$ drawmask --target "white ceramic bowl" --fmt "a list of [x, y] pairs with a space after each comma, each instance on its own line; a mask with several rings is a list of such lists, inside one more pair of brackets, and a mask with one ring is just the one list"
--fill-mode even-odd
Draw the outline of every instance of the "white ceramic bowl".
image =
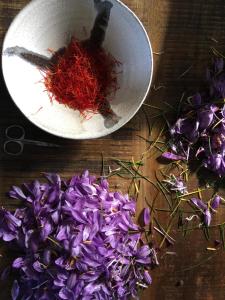
[[34, 0], [29, 3], [18, 15], [12, 23], [5, 37], [3, 46], [2, 65], [5, 82], [12, 98], [20, 110], [29, 120], [42, 129], [50, 133], [61, 137], [75, 139], [88, 139], [101, 137], [116, 131], [130, 120], [138, 110], [147, 96], [150, 86], [153, 69], [152, 51], [149, 39], [143, 26], [135, 14], [119, 0], [110, 0], [113, 5], [103, 47], [122, 63], [122, 73], [117, 76], [120, 88], [110, 102], [112, 109], [119, 118], [119, 121], [111, 126], [105, 126], [105, 119], [99, 114], [94, 115], [90, 120], [84, 120], [79, 113], [56, 102], [51, 103], [42, 83], [38, 82], [42, 79], [39, 69], [16, 55], [4, 55], [7, 48], [19, 46], [33, 52], [49, 57], [49, 48], [57, 50], [67, 44], [72, 35], [82, 40], [86, 39], [93, 26], [97, 12], [94, 6], [93, 0]]

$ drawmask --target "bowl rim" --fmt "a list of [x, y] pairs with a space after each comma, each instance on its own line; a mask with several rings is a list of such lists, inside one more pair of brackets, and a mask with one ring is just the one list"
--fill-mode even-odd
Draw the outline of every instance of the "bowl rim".
[[152, 81], [154, 69], [153, 52], [151, 43], [147, 31], [144, 26], [144, 25], [135, 12], [120, 0], [108, 0], [110, 1], [118, 3], [121, 7], [128, 11], [128, 12], [139, 25], [143, 32], [146, 40], [149, 47], [149, 51], [151, 62], [151, 68], [149, 80], [147, 88], [142, 100], [135, 111], [123, 122], [119, 126], [115, 126], [111, 129], [104, 133], [98, 132], [100, 133], [91, 136], [83, 137], [78, 137], [66, 136], [62, 134], [55, 132], [54, 133], [50, 130], [44, 126], [35, 121], [30, 117], [25, 114], [16, 103], [13, 98], [7, 84], [3, 66], [3, 61], [4, 57], [3, 52], [5, 48], [5, 44], [8, 36], [10, 33], [11, 29], [16, 21], [20, 18], [21, 12], [25, 13], [29, 8], [33, 6], [37, 2], [44, 0], [33, 0], [24, 6], [17, 14], [13, 19], [8, 28], [5, 34], [3, 41], [1, 55], [1, 65], [4, 82], [11, 99], [18, 109], [25, 117], [27, 119], [34, 125], [40, 129], [52, 135], [62, 138], [70, 140], [89, 140], [96, 139], [107, 136], [115, 132], [125, 126], [137, 113], [140, 109], [147, 97], [149, 93]]

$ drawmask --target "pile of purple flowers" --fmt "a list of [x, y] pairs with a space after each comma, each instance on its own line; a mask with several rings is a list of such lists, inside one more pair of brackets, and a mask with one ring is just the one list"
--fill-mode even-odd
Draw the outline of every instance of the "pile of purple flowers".
[[[12, 289], [12, 299], [27, 299], [47, 300], [62, 299], [66, 300], [81, 299], [85, 300], [98, 299], [127, 299], [138, 296], [138, 289], [147, 287], [152, 281], [148, 269], [157, 263], [156, 252], [142, 241], [143, 230], [132, 221], [135, 214], [135, 201], [118, 192], [110, 192], [108, 182], [102, 179], [98, 185], [95, 178], [86, 171], [80, 176], [75, 176], [69, 181], [61, 181], [60, 176], [56, 174], [44, 174], [49, 182], [41, 183], [37, 180], [28, 184], [24, 184], [22, 188], [14, 186], [9, 193], [10, 197], [17, 199], [22, 203], [22, 208], [17, 209], [12, 213], [4, 209], [0, 209], [0, 236], [2, 240], [9, 243], [15, 249], [22, 254], [13, 261], [12, 267], [18, 271], [18, 279], [14, 281]], [[145, 223], [150, 221], [149, 210], [145, 210]]]
[[205, 92], [201, 94], [198, 93], [191, 97], [183, 107], [180, 117], [170, 129], [171, 140], [170, 141], [170, 152], [163, 153], [163, 157], [172, 160], [186, 160], [188, 161], [194, 158], [200, 159], [203, 166], [217, 174], [220, 177], [225, 175], [225, 91], [225, 79], [224, 60], [222, 59], [216, 59], [212, 67], [207, 70], [207, 88]]

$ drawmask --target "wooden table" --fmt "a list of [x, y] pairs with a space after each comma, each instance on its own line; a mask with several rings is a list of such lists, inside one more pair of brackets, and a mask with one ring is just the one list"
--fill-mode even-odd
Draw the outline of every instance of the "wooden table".
[[[7, 208], [14, 206], [14, 201], [9, 200], [5, 195], [12, 184], [19, 184], [40, 176], [42, 171], [59, 172], [63, 177], [68, 177], [87, 168], [94, 174], [99, 175], [101, 171], [101, 153], [103, 153], [106, 164], [110, 157], [122, 159], [139, 159], [142, 153], [146, 148], [146, 143], [138, 135], [146, 137], [148, 129], [145, 114], [152, 114], [151, 109], [142, 110], [123, 128], [107, 137], [95, 140], [85, 141], [67, 141], [51, 136], [35, 127], [27, 121], [11, 100], [1, 76], [0, 119], [0, 161], [0, 203]], [[147, 101], [153, 105], [164, 105], [163, 100], [175, 106], [183, 91], [192, 91], [198, 89], [200, 81], [204, 74], [203, 62], [209, 58], [209, 47], [217, 45], [214, 39], [219, 41], [220, 51], [225, 49], [225, 2], [220, 0], [123, 0], [140, 18], [148, 31], [155, 52], [165, 51], [160, 55], [154, 55], [154, 71], [153, 88]], [[166, 252], [159, 253], [160, 267], [152, 271], [153, 281], [152, 286], [142, 294], [141, 299], [172, 300], [180, 299], [187, 300], [193, 299], [221, 300], [225, 299], [225, 257], [222, 251], [203, 264], [199, 263], [209, 255], [205, 248], [209, 245], [205, 240], [201, 233], [194, 232], [184, 240], [179, 233], [173, 230], [171, 234], [176, 238], [176, 245], [168, 251], [176, 252], [176, 255], [162, 255]], [[20, 124], [26, 127], [28, 137], [64, 144], [62, 148], [57, 150], [31, 147], [27, 146], [22, 156], [18, 157], [9, 157], [3, 153], [2, 145], [4, 129], [11, 124]], [[6, 31], [15, 15], [30, 1], [27, 0], [0, 0], [0, 38], [2, 43]], [[138, 202], [138, 212], [145, 205], [144, 194], [150, 201], [157, 193], [149, 183], [141, 182], [141, 192]], [[153, 180], [155, 171], [159, 166], [154, 157], [146, 160], [143, 172]], [[111, 187], [119, 186], [121, 190], [126, 191], [128, 182], [116, 177], [111, 179]], [[8, 285], [3, 281], [0, 285], [0, 299], [5, 300], [10, 299]], [[6, 264], [8, 256], [2, 247], [3, 256], [0, 260], [2, 266]], [[162, 207], [166, 204], [161, 195], [157, 199], [157, 204]], [[187, 267], [199, 265], [186, 272], [179, 272]], [[178, 77], [191, 66], [193, 66], [186, 75]], [[164, 216], [158, 215], [161, 223], [165, 223]], [[222, 222], [222, 215], [217, 215], [217, 220]], [[157, 90], [161, 84], [166, 87]], [[216, 231], [214, 237], [218, 237]]]

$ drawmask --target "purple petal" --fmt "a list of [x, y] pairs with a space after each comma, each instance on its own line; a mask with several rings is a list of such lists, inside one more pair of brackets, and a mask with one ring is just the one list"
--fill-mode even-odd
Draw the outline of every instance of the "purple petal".
[[204, 211], [207, 209], [207, 205], [201, 200], [197, 198], [191, 198], [191, 201], [195, 206]]
[[211, 217], [212, 219], [210, 211], [209, 210], [208, 208], [205, 212], [204, 220], [207, 227], [208, 226], [209, 226], [211, 222]]
[[20, 227], [22, 223], [21, 220], [20, 220], [14, 216], [14, 215], [9, 212], [7, 212], [7, 216], [8, 222], [7, 220], [8, 225], [12, 231], [13, 229], [14, 231], [14, 227]]
[[81, 212], [74, 210], [72, 210], [72, 215], [75, 220], [81, 223], [85, 223], [84, 224], [87, 222], [85, 217], [83, 216]]
[[83, 241], [86, 241], [88, 238], [91, 231], [91, 230], [90, 226], [85, 226], [83, 232]]
[[92, 195], [96, 195], [96, 188], [92, 185], [83, 183], [81, 186], [84, 191], [88, 194]]
[[52, 219], [55, 224], [58, 224], [59, 222], [60, 216], [59, 215], [59, 211], [57, 210], [55, 211], [51, 214]]
[[15, 280], [12, 287], [11, 292], [11, 294], [12, 300], [17, 300], [19, 295], [20, 289], [19, 285], [17, 281], [18, 280]]
[[34, 270], [40, 273], [42, 273], [44, 270], [42, 264], [38, 261], [37, 261], [33, 263], [33, 266]]
[[67, 283], [67, 287], [70, 289], [73, 289], [77, 281], [77, 274], [76, 273], [72, 273], [68, 279]]
[[143, 213], [144, 225], [146, 225], [144, 226], [149, 225], [150, 221], [150, 209], [149, 208], [145, 208]]
[[15, 197], [12, 198], [22, 199], [20, 200], [26, 200], [26, 196], [25, 195], [21, 189], [22, 188], [20, 188], [16, 186], [12, 186], [12, 190], [13, 190], [15, 194], [14, 193]]
[[80, 232], [73, 237], [72, 240], [71, 245], [74, 249], [76, 247], [82, 242], [83, 238], [83, 233], [82, 231]]
[[212, 123], [214, 118], [214, 111], [212, 110], [203, 110], [198, 113], [199, 124], [200, 122], [199, 128], [200, 130], [204, 130], [208, 128]]
[[137, 262], [144, 265], [149, 265], [151, 263], [151, 259], [148, 257], [146, 258], [140, 258], [136, 259], [136, 263]]
[[65, 282], [61, 280], [59, 280], [58, 278], [54, 280], [54, 285], [57, 287], [64, 287], [65, 286]]
[[162, 157], [169, 160], [174, 161], [181, 160], [185, 160], [187, 159], [183, 156], [174, 154], [170, 152], [165, 152], [160, 156]]
[[51, 184], [55, 185], [60, 187], [61, 185], [61, 179], [59, 175], [58, 174], [50, 173], [46, 173], [44, 174], [45, 176]]
[[215, 210], [218, 209], [219, 206], [221, 201], [221, 197], [217, 195], [216, 195], [211, 203], [211, 207]]
[[127, 203], [123, 206], [124, 211], [125, 210], [127, 210], [133, 212], [131, 213], [135, 213], [136, 205], [137, 204], [133, 201], [131, 201]]
[[105, 179], [101, 179], [100, 186], [105, 189], [108, 190], [109, 188], [109, 184], [107, 180]]
[[137, 253], [138, 255], [138, 257], [145, 257], [149, 256], [150, 252], [150, 250], [149, 246], [145, 245], [143, 246], [140, 248], [139, 248]]
[[59, 231], [57, 235], [56, 234], [56, 239], [60, 241], [62, 241], [68, 238], [67, 234], [67, 230], [66, 226], [62, 226]]
[[145, 270], [143, 275], [144, 275], [145, 282], [149, 285], [152, 284], [152, 279], [148, 271], [146, 270]]
[[65, 265], [65, 259], [62, 257], [60, 257], [55, 260], [55, 264], [60, 267], [64, 267]]
[[64, 300], [71, 300], [75, 299], [74, 296], [73, 292], [68, 288], [67, 287], [63, 287], [59, 292], [59, 297]]
[[84, 289], [86, 295], [91, 295], [95, 292], [100, 290], [100, 286], [96, 284], [92, 283], [89, 283]]
[[51, 250], [47, 249], [45, 249], [43, 255], [43, 261], [45, 265], [49, 265], [51, 261]]
[[9, 242], [15, 239], [16, 239], [16, 235], [14, 234], [9, 233], [5, 232], [3, 234], [3, 240], [7, 242]]
[[16, 258], [13, 262], [12, 265], [14, 268], [19, 268], [17, 269], [21, 268], [24, 264], [24, 259], [21, 257]]
[[41, 236], [43, 240], [46, 240], [47, 238], [51, 233], [53, 229], [52, 226], [48, 220], [44, 221], [46, 222], [42, 222], [42, 225]]

